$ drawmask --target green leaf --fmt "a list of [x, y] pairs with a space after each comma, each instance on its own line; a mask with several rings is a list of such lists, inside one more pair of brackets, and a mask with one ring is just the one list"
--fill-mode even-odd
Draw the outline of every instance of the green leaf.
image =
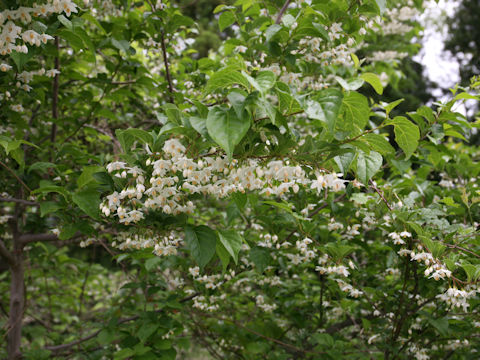
[[346, 175], [355, 156], [355, 153], [353, 149], [350, 149], [350, 151], [340, 155], [334, 157], [334, 160], [337, 164], [339, 168], [340, 172]]
[[299, 103], [293, 96], [290, 92], [289, 86], [282, 82], [276, 82], [276, 91], [279, 103], [279, 107], [280, 111], [284, 114], [290, 114], [296, 112], [303, 110], [302, 109]]
[[226, 270], [230, 261], [230, 255], [228, 251], [227, 251], [225, 247], [220, 241], [220, 239], [218, 239], [216, 246], [216, 252], [221, 261], [223, 270], [224, 273]]
[[247, 79], [239, 72], [234, 68], [228, 67], [214, 73], [210, 78], [207, 83], [206, 88], [206, 92], [209, 93], [213, 92], [219, 89], [221, 89], [237, 84], [244, 86], [247, 89], [249, 89], [249, 83]]
[[30, 51], [26, 54], [15, 51], [10, 52], [10, 57], [14, 62], [16, 66], [18, 71], [20, 72], [22, 71], [24, 66], [34, 55], [34, 51], [31, 49], [28, 50]]
[[236, 265], [238, 261], [238, 254], [241, 249], [243, 241], [242, 237], [241, 237], [237, 231], [233, 230], [218, 230], [217, 232], [221, 243], [234, 260]]
[[265, 32], [266, 41], [269, 42], [270, 42], [275, 35], [282, 29], [282, 26], [278, 24], [274, 24], [270, 26], [269, 26]]
[[418, 141], [420, 137], [420, 133], [418, 127], [406, 118], [405, 117], [397, 116], [392, 120], [387, 123], [387, 125], [393, 125], [394, 129], [395, 139], [397, 143], [404, 152], [407, 159], [413, 154], [418, 145]]
[[92, 181], [94, 181], [93, 174], [99, 172], [103, 172], [105, 168], [98, 166], [87, 166], [86, 168], [85, 166], [81, 174], [78, 178], [77, 180], [77, 184], [78, 188], [81, 188], [86, 185]]
[[218, 22], [220, 30], [221, 31], [228, 27], [234, 23], [236, 19], [234, 13], [230, 11], [225, 11], [227, 12], [223, 12], [220, 16]]
[[69, 193], [64, 187], [52, 185], [47, 185], [49, 186], [44, 186], [39, 188], [32, 191], [32, 194], [45, 194], [53, 192], [61, 194], [68, 202], [69, 194]]
[[62, 208], [63, 208], [59, 203], [50, 201], [45, 201], [47, 202], [41, 202], [40, 205], [40, 216], [43, 217]]
[[205, 137], [208, 136], [208, 133], [206, 125], [206, 120], [205, 118], [195, 117], [190, 117], [189, 119], [190, 123], [195, 130], [203, 136]]
[[440, 335], [445, 336], [449, 335], [449, 325], [448, 318], [444, 317], [444, 318], [435, 319], [431, 318], [428, 318], [428, 322], [438, 331]]
[[362, 132], [368, 122], [369, 117], [370, 109], [368, 105], [368, 101], [366, 97], [359, 93], [354, 91], [350, 91], [343, 96], [342, 107], [342, 112], [347, 123], [347, 125], [356, 128], [358, 132]]
[[208, 132], [212, 139], [225, 150], [230, 161], [232, 158], [234, 149], [237, 144], [239, 144], [242, 139], [250, 128], [251, 122], [249, 115], [245, 110], [243, 113], [243, 118], [238, 117], [233, 108], [228, 109], [220, 106], [212, 107], [209, 112], [206, 124]]
[[57, 18], [61, 24], [62, 24], [67, 28], [70, 30], [74, 29], [73, 28], [72, 22], [65, 17], [66, 16], [60, 15]]
[[395, 101], [387, 104], [385, 107], [386, 112], [387, 116], [388, 116], [393, 109], [405, 100], [405, 99], [402, 98]]
[[200, 226], [194, 227], [188, 226], [185, 230], [185, 241], [193, 257], [202, 270], [206, 264], [207, 265], [215, 253], [216, 247], [216, 233], [207, 226]]
[[95, 190], [86, 188], [86, 189], [78, 191], [72, 195], [72, 201], [82, 210], [91, 217], [95, 219], [100, 219], [100, 212], [99, 208], [100, 202], [100, 194]]
[[326, 125], [330, 132], [333, 132], [342, 102], [343, 96], [342, 92], [337, 89], [326, 89], [307, 100], [305, 112], [309, 118], [319, 120]]
[[116, 360], [122, 360], [132, 356], [135, 355], [135, 351], [129, 348], [125, 348], [121, 350], [116, 352], [114, 355], [113, 359]]
[[123, 131], [124, 134], [127, 134], [140, 141], [144, 144], [147, 144], [152, 145], [153, 143], [153, 138], [151, 134], [143, 130], [134, 128], [129, 128]]
[[143, 343], [153, 334], [156, 332], [160, 325], [155, 323], [142, 323], [137, 332], [136, 335], [140, 340]]
[[265, 93], [274, 86], [276, 81], [276, 77], [274, 73], [270, 71], [263, 71], [258, 74], [256, 78], [254, 79], [246, 73], [242, 72], [243, 75], [249, 82], [254, 88], [263, 94]]
[[338, 76], [334, 76], [337, 81], [342, 87], [344, 89], [348, 91], [354, 91], [358, 89], [363, 85], [364, 81], [363, 79], [358, 78], [354, 78], [346, 80]]
[[385, 155], [395, 153], [395, 149], [393, 148], [385, 137], [381, 135], [372, 133], [368, 133], [361, 137], [360, 140], [366, 142], [372, 150], [376, 151], [383, 155]]
[[379, 78], [376, 74], [368, 72], [367, 73], [363, 73], [360, 77], [371, 85], [378, 94], [383, 94], [383, 87]]
[[270, 264], [272, 259], [270, 255], [269, 250], [263, 247], [259, 247], [257, 246], [252, 248], [249, 252], [249, 257], [250, 259], [255, 265], [256, 270], [260, 273], [263, 273], [266, 267]]
[[373, 177], [380, 168], [382, 164], [382, 156], [378, 152], [372, 151], [368, 155], [361, 151], [358, 152], [357, 159], [357, 169], [356, 174], [359, 181], [366, 185], [368, 184], [368, 180]]

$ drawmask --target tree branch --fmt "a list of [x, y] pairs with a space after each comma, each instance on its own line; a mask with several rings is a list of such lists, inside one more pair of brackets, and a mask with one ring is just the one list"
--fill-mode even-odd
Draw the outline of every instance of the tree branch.
[[32, 191], [18, 176], [14, 171], [7, 166], [4, 162], [0, 161], [0, 165], [1, 165], [17, 179], [20, 183], [23, 186], [30, 192]]
[[170, 94], [170, 102], [174, 104], [174, 100], [173, 96], [174, 90], [172, 81], [169, 68], [167, 53], [165, 42], [164, 32], [162, 30], [161, 35], [161, 46], [163, 57], [168, 85], [169, 90]]
[[282, 18], [285, 12], [290, 4], [291, 0], [286, 0], [277, 17], [275, 22], [276, 24], [280, 24]]
[[25, 200], [21, 199], [13, 198], [8, 198], [0, 197], [0, 202], [10, 202], [17, 203], [29, 206], [40, 206], [40, 204], [36, 202], [32, 201]]
[[388, 202], [385, 198], [383, 194], [376, 186], [372, 180], [369, 180], [370, 185], [372, 189], [374, 189], [381, 198], [386, 205], [389, 210], [392, 211], [393, 209], [393, 208]]
[[[45, 349], [57, 353], [89, 340], [97, 336], [103, 329], [102, 328], [89, 335], [69, 343], [58, 345], [50, 346], [46, 346]], [[141, 315], [137, 315], [122, 319], [117, 322], [117, 326], [118, 325], [138, 319]], [[183, 303], [193, 299], [199, 295], [199, 293], [195, 293], [178, 301], [179, 303]], [[158, 309], [160, 310], [154, 311], [158, 313], [164, 311], [163, 309]]]
[[8, 263], [11, 267], [12, 266], [15, 264], [15, 260], [13, 256], [10, 252], [6, 247], [3, 241], [3, 240], [0, 239], [0, 256], [4, 258]]
[[[54, 77], [52, 89], [52, 115], [53, 121], [50, 140], [51, 140], [52, 144], [55, 142], [57, 131], [57, 126], [56, 121], [58, 118], [58, 106], [59, 84], [59, 75], [57, 72]], [[54, 62], [54, 67], [58, 72], [60, 67], [59, 62], [59, 40], [58, 36], [55, 36], [55, 44], [57, 52]]]

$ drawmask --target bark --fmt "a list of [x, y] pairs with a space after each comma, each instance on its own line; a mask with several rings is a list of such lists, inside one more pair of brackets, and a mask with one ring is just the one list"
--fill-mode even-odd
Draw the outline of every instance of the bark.
[[14, 263], [10, 265], [11, 273], [10, 302], [10, 306], [8, 326], [8, 332], [7, 351], [9, 360], [17, 360], [22, 358], [21, 349], [21, 342], [22, 322], [25, 303], [24, 269], [22, 244], [14, 236], [14, 250], [12, 254], [14, 259]]

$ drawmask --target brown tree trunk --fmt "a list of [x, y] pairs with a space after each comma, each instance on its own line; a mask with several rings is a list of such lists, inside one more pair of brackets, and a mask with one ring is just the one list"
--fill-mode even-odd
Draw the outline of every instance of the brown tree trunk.
[[18, 234], [14, 234], [14, 249], [12, 253], [13, 259], [14, 260], [10, 267], [11, 271], [10, 304], [8, 328], [8, 340], [7, 346], [8, 360], [17, 360], [22, 358], [21, 347], [21, 340], [22, 324], [25, 301], [24, 269], [23, 256], [23, 245], [18, 238]]

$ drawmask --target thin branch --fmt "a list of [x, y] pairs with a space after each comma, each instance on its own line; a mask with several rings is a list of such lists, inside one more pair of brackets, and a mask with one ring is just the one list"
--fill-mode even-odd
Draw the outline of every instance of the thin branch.
[[40, 204], [36, 202], [32, 201], [25, 200], [21, 199], [13, 198], [8, 198], [0, 197], [0, 202], [10, 202], [17, 203], [29, 206], [40, 206]]
[[[305, 110], [301, 110], [291, 113], [282, 115], [282, 116], [287, 117], [303, 113], [304, 111]], [[269, 119], [269, 116], [265, 116], [267, 117], [257, 118], [259, 119], [254, 119], [254, 122], [257, 122], [263, 120]]]
[[[59, 84], [59, 75], [57, 71], [53, 80], [52, 93], [52, 115], [53, 121], [50, 140], [51, 140], [52, 144], [55, 142], [57, 131], [57, 126], [56, 121], [58, 118], [58, 106]], [[59, 61], [59, 40], [58, 36], [55, 36], [55, 44], [57, 52], [54, 62], [54, 66], [55, 70], [59, 71], [60, 66]]]
[[0, 161], [0, 165], [1, 165], [17, 179], [25, 188], [26, 189], [30, 192], [32, 191], [18, 176], [14, 171], [7, 166], [4, 162]]
[[374, 189], [381, 198], [391, 212], [393, 209], [393, 208], [388, 202], [385, 198], [383, 194], [376, 186], [372, 180], [369, 180], [370, 185], [372, 189]]
[[277, 17], [275, 22], [276, 24], [280, 24], [282, 18], [285, 12], [290, 4], [291, 0], [286, 0]]
[[173, 103], [174, 101], [173, 95], [174, 91], [173, 85], [170, 73], [169, 67], [166, 47], [165, 42], [164, 32], [162, 30], [161, 35], [161, 46], [165, 68], [167, 81], [170, 94], [170, 102]]
[[58, 240], [58, 236], [52, 233], [45, 233], [43, 234], [26, 234], [20, 235], [19, 240], [23, 245], [33, 242], [37, 242], [54, 241]]
[[262, 334], [252, 329], [248, 328], [242, 324], [236, 321], [227, 318], [219, 317], [212, 315], [201, 313], [197, 313], [202, 316], [218, 319], [225, 322], [228, 322], [240, 328], [241, 328], [250, 333], [280, 345], [285, 348], [298, 353], [311, 354], [325, 354], [325, 352], [320, 352], [305, 350], [297, 347], [291, 344], [286, 343], [279, 340]]
[[13, 266], [15, 264], [15, 260], [13, 256], [10, 252], [6, 247], [3, 241], [3, 240], [0, 239], [0, 256], [1, 256], [8, 262], [10, 266]]
[[[57, 353], [87, 341], [97, 336], [103, 329], [103, 327], [89, 335], [69, 343], [59, 345], [51, 346], [46, 346], [45, 349]], [[141, 317], [140, 315], [136, 315], [127, 318], [121, 319], [117, 322], [117, 325], [136, 320]], [[179, 303], [183, 303], [193, 299], [199, 295], [199, 293], [195, 293], [178, 301]], [[163, 309], [158, 309], [160, 310], [156, 310], [157, 313], [163, 311]]]
[[480, 258], [480, 255], [470, 250], [459, 246], [454, 244], [445, 244], [447, 247], [460, 250], [470, 254], [478, 258]]

